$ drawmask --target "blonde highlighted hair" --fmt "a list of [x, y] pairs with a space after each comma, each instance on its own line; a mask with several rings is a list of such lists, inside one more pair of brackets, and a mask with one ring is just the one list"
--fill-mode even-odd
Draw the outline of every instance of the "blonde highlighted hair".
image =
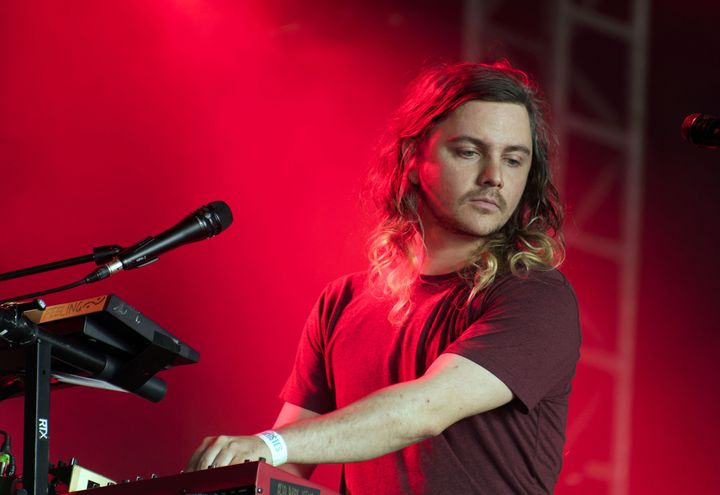
[[531, 82], [525, 73], [513, 68], [506, 61], [492, 65], [465, 63], [439, 66], [425, 71], [411, 86], [405, 101], [397, 111], [369, 176], [369, 193], [379, 213], [376, 226], [369, 239], [370, 285], [395, 301], [389, 316], [391, 322], [398, 325], [404, 322], [412, 309], [411, 292], [419, 277], [421, 264], [425, 254], [423, 229], [418, 213], [418, 190], [408, 179], [409, 165], [434, 127], [464, 102], [474, 100], [522, 104], [527, 110], [530, 120], [533, 149], [531, 167], [526, 186], [518, 206], [506, 224], [498, 231], [486, 238], [486, 242], [470, 258], [461, 273], [472, 287], [468, 301], [492, 283], [498, 275], [506, 273], [522, 276], [531, 270], [550, 269], [559, 265], [564, 257], [564, 245], [561, 229], [563, 215], [556, 188], [551, 181], [549, 160], [554, 142], [545, 117], [546, 107], [535, 84]]

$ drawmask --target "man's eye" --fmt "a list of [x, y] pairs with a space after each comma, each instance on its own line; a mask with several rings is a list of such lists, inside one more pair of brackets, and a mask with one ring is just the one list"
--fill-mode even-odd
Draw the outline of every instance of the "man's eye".
[[512, 167], [517, 167], [521, 165], [522, 165], [522, 161], [512, 158], [507, 158], [506, 161], [507, 164]]
[[470, 149], [458, 149], [456, 152], [458, 156], [462, 157], [463, 158], [473, 158], [479, 155], [479, 154], [476, 150]]

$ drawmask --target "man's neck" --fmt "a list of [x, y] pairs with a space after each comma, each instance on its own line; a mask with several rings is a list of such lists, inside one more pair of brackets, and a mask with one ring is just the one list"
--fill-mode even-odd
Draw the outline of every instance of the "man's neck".
[[460, 270], [468, 264], [471, 254], [484, 244], [484, 239], [459, 233], [451, 233], [440, 227], [430, 228], [425, 231], [425, 240], [426, 254], [422, 264], [420, 273], [427, 275], [440, 275]]

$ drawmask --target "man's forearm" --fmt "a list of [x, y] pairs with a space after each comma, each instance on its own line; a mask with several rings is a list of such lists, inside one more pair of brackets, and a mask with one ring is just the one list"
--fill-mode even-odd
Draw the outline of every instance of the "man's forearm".
[[[303, 464], [340, 463], [366, 460], [395, 451], [440, 432], [428, 426], [428, 412], [435, 401], [424, 398], [422, 389], [416, 380], [383, 389], [339, 410], [323, 415], [275, 428], [282, 436], [287, 447], [288, 471], [305, 476], [309, 475], [299, 465]], [[258, 436], [221, 436], [207, 437], [189, 460], [187, 470], [194, 470], [233, 464], [262, 457], [273, 463], [277, 462], [267, 445]]]
[[353, 462], [374, 458], [394, 451], [439, 433], [429, 420], [427, 412], [432, 406], [430, 399], [424, 397], [417, 382], [413, 381], [383, 389], [346, 407], [319, 417], [294, 423], [276, 430], [283, 436], [288, 447], [288, 462], [309, 464]]

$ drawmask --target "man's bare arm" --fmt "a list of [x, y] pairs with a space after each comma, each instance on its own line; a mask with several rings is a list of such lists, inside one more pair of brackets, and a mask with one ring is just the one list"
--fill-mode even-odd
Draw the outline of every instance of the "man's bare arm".
[[[314, 412], [289, 403], [285, 403], [278, 416], [273, 427], [276, 431], [282, 427], [304, 420], [311, 419], [319, 416], [319, 414]], [[315, 464], [302, 464], [288, 463], [281, 466], [281, 468], [295, 475], [308, 479], [312, 474], [316, 466]]]
[[[442, 354], [432, 365], [423, 377], [382, 389], [342, 409], [320, 416], [296, 422], [276, 429], [284, 438], [288, 448], [288, 462], [302, 464], [354, 462], [375, 458], [438, 434], [461, 419], [496, 408], [509, 402], [514, 397], [506, 385], [486, 369], [463, 357], [451, 354]], [[218, 466], [241, 462], [245, 459], [270, 458], [270, 452], [261, 439], [254, 437], [222, 437], [206, 438], [190, 460], [188, 469], [202, 469], [211, 465]]]

